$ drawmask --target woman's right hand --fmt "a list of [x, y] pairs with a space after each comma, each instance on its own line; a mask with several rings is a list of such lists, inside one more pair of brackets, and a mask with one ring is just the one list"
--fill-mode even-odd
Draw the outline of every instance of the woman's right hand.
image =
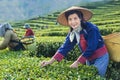
[[44, 67], [50, 64], [50, 62], [48, 61], [42, 61], [40, 65], [42, 66], [40, 67]]
[[44, 67], [53, 63], [55, 60], [56, 59], [52, 58], [48, 61], [42, 61], [40, 65], [42, 66], [40, 67]]

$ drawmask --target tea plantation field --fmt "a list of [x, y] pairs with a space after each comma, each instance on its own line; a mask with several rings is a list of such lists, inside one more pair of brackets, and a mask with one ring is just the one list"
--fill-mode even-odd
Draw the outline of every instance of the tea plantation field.
[[[14, 28], [20, 39], [23, 35], [24, 35], [25, 31], [23, 28], [24, 23], [29, 23], [31, 27], [35, 33], [37, 46], [35, 51], [29, 50], [23, 51], [19, 51], [13, 52], [15, 51], [9, 51], [8, 49], [2, 50], [0, 50], [0, 80], [119, 80], [120, 78], [120, 64], [119, 62], [115, 62], [111, 60], [110, 61], [107, 72], [105, 78], [102, 78], [96, 74], [97, 72], [96, 68], [92, 66], [83, 65], [79, 65], [79, 68], [75, 69], [73, 69], [69, 68], [70, 64], [72, 64], [78, 57], [81, 53], [80, 53], [78, 48], [76, 45], [75, 48], [70, 52], [69, 52], [68, 56], [61, 62], [60, 63], [56, 62], [53, 64], [43, 68], [40, 67], [40, 62], [47, 59], [49, 60], [54, 54], [56, 51], [63, 43], [65, 39], [65, 37], [69, 31], [69, 28], [64, 26], [59, 25], [56, 20], [56, 19], [60, 12], [56, 12], [54, 13], [49, 15], [45, 17], [41, 16], [27, 20], [16, 22], [11, 22], [11, 24]], [[105, 4], [103, 4], [95, 5], [99, 3], [95, 3], [89, 4], [86, 6], [82, 6], [92, 10], [94, 15], [93, 14], [93, 18], [89, 21], [97, 25], [100, 30], [100, 31], [103, 36], [116, 32], [120, 32], [120, 0], [112, 0]], [[3, 38], [0, 38], [0, 42], [2, 39]]]

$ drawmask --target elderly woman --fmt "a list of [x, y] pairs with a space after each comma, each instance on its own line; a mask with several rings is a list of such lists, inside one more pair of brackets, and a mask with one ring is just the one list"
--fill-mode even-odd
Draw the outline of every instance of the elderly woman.
[[0, 24], [0, 37], [3, 37], [5, 39], [3, 41], [0, 45], [0, 50], [6, 49], [7, 47], [11, 50], [17, 51], [20, 50], [24, 50], [25, 49], [23, 45], [19, 40], [16, 34], [13, 30], [13, 29], [9, 23], [2, 23], [4, 24]]

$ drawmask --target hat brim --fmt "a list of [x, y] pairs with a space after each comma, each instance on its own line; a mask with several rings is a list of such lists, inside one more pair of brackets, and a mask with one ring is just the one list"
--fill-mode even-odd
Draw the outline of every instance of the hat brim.
[[93, 14], [91, 11], [85, 8], [73, 6], [74, 7], [69, 8], [61, 13], [60, 14], [57, 19], [57, 20], [59, 23], [60, 24], [64, 26], [69, 26], [68, 22], [65, 16], [65, 13], [71, 10], [77, 10], [81, 12], [82, 12], [84, 20], [87, 21], [90, 19], [91, 19], [91, 18]]

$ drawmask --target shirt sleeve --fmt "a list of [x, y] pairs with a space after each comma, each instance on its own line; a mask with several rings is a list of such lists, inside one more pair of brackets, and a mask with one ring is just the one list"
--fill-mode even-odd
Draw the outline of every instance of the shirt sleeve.
[[66, 56], [68, 52], [74, 48], [74, 46], [77, 42], [74, 38], [73, 42], [70, 42], [69, 35], [70, 34], [68, 34], [64, 43], [63, 44], [57, 51], [53, 57], [58, 61], [60, 61]]
[[11, 37], [11, 32], [9, 31], [8, 30], [5, 34], [4, 39], [0, 46], [0, 50], [7, 48], [8, 45], [10, 41]]
[[91, 56], [96, 49], [98, 45], [98, 41], [100, 41], [98, 39], [99, 33], [97, 29], [93, 28], [89, 31], [88, 36], [87, 43], [87, 47], [85, 51], [80, 55], [82, 56], [78, 56], [80, 57], [76, 60], [83, 64], [86, 62], [87, 58]]
[[25, 36], [29, 36], [34, 35], [33, 31], [30, 29], [28, 29], [25, 34]]

